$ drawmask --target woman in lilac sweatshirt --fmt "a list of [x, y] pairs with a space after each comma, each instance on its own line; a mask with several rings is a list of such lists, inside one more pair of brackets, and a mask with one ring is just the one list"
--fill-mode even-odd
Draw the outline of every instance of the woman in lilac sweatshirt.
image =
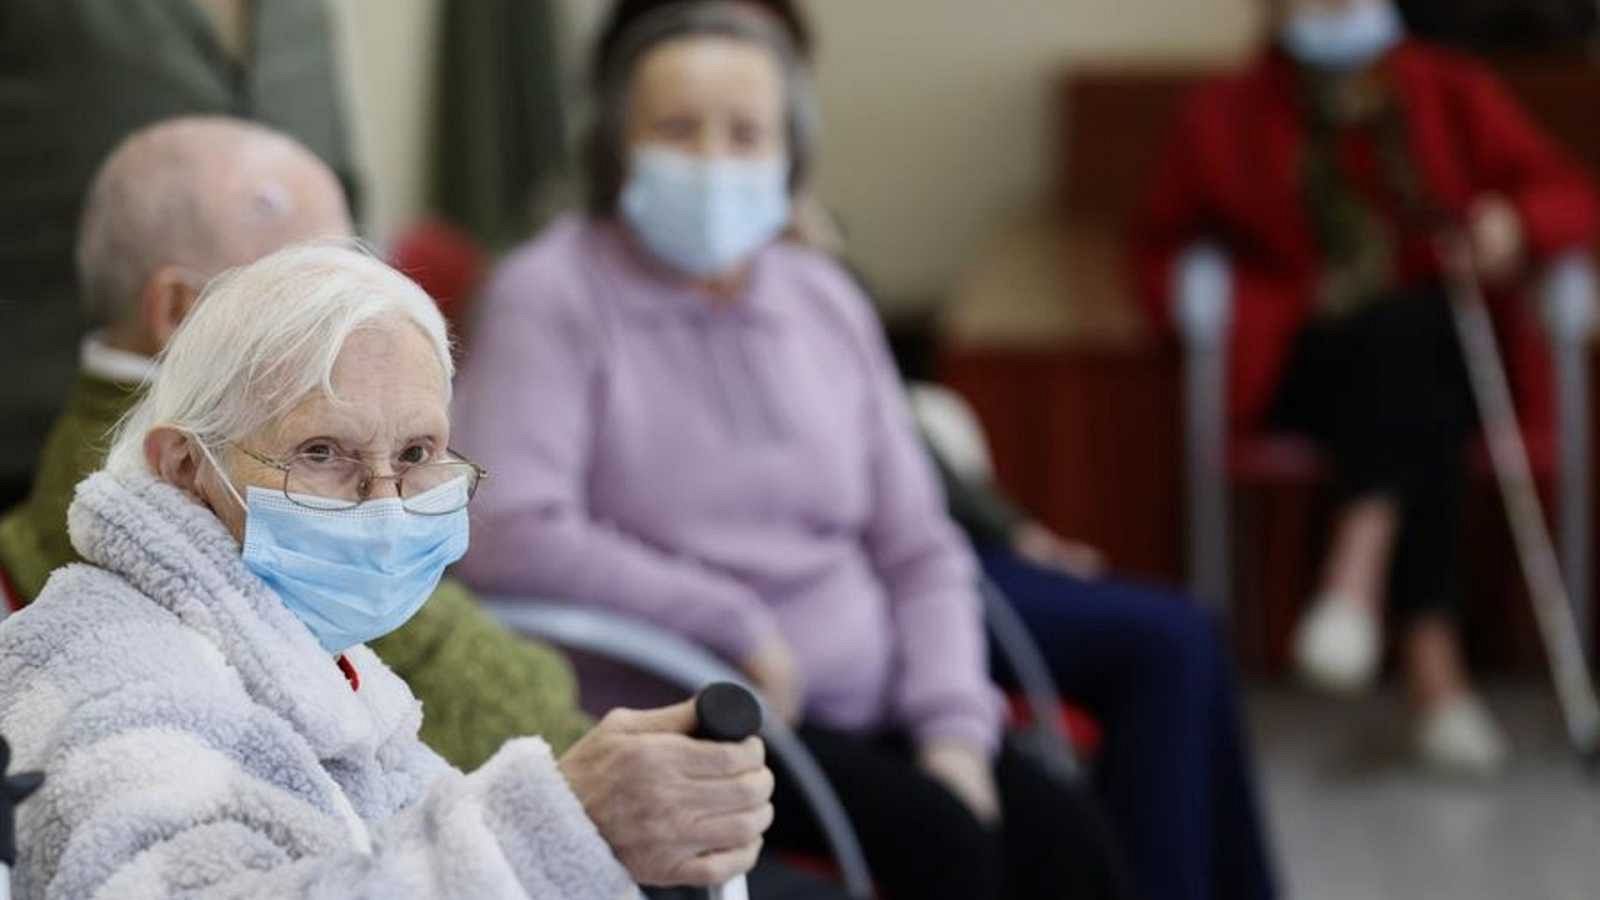
[[[989, 679], [974, 560], [946, 515], [873, 312], [852, 281], [830, 258], [781, 239], [790, 222], [791, 190], [806, 174], [814, 123], [806, 78], [782, 30], [745, 4], [677, 5], [640, 21], [623, 36], [600, 93], [589, 162], [590, 216], [560, 222], [505, 261], [485, 292], [456, 394], [459, 445], [498, 473], [475, 511], [474, 543], [461, 574], [484, 591], [563, 598], [634, 615], [698, 641], [746, 672], [778, 713], [795, 722], [840, 791], [885, 892], [902, 898], [1119, 897], [1121, 880], [1091, 804], [1003, 741], [1000, 699]], [[818, 839], [804, 811], [781, 792], [771, 842], [806, 848]]]

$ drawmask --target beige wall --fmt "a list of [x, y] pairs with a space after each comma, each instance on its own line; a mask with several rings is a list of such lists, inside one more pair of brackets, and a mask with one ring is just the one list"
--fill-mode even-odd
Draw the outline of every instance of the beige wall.
[[942, 295], [975, 247], [1006, 215], [1038, 199], [1054, 178], [1054, 74], [1075, 58], [1227, 55], [1249, 46], [1260, 0], [817, 0], [810, 5], [820, 26], [819, 86], [825, 118], [822, 193], [847, 227], [854, 256], [890, 300], [917, 301]]
[[[1037, 198], [1051, 181], [1052, 133], [1051, 76], [1074, 58], [1227, 56], [1249, 45], [1261, 0], [808, 0], [821, 45], [819, 87], [825, 118], [821, 188], [825, 199], [847, 225], [853, 256], [889, 298], [914, 301], [942, 295], [977, 243], [1011, 212]], [[439, 0], [335, 0], [347, 13], [359, 126], [373, 198], [371, 224], [377, 237], [422, 209], [426, 156], [424, 124], [431, 101], [427, 87], [432, 69], [432, 17]], [[563, 0], [567, 72], [573, 72], [606, 0]]]
[[430, 152], [435, 54], [435, 19], [440, 0], [329, 0], [339, 16], [348, 94], [352, 97], [350, 121], [362, 163], [366, 195], [363, 230], [370, 237], [382, 241], [425, 209], [426, 175]]

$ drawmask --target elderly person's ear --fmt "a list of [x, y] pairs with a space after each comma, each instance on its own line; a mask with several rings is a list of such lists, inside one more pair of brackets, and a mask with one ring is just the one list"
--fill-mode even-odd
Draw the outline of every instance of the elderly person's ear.
[[159, 479], [180, 489], [211, 510], [235, 538], [242, 542], [245, 524], [245, 511], [237, 495], [226, 482], [228, 474], [205, 464], [209, 456], [196, 438], [184, 431], [168, 426], [159, 426], [151, 430], [144, 439], [143, 448], [148, 467]]
[[148, 467], [159, 479], [203, 500], [200, 483], [202, 456], [190, 435], [175, 428], [162, 426], [152, 429], [144, 439], [144, 453]]
[[146, 282], [140, 296], [138, 313], [140, 329], [149, 341], [149, 355], [154, 355], [170, 341], [180, 324], [192, 309], [204, 284], [203, 279], [193, 271], [177, 265], [167, 265], [159, 268]]

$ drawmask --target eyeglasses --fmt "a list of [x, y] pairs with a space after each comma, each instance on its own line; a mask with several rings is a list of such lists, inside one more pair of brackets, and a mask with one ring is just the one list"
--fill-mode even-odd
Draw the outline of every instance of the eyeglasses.
[[291, 502], [304, 507], [322, 510], [342, 510], [355, 508], [370, 498], [374, 485], [382, 481], [394, 481], [403, 509], [413, 514], [437, 516], [453, 513], [465, 507], [474, 495], [480, 481], [489, 475], [486, 469], [452, 450], [446, 450], [446, 459], [414, 464], [396, 463], [394, 474], [382, 475], [370, 464], [360, 458], [323, 453], [302, 452], [282, 459], [270, 458], [235, 444], [238, 450], [256, 461], [284, 473], [282, 491]]

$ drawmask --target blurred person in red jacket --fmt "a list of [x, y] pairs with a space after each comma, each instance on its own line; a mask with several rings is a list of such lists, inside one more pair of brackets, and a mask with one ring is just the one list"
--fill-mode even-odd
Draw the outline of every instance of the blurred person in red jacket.
[[[1235, 431], [1268, 428], [1306, 433], [1331, 454], [1342, 499], [1318, 591], [1295, 637], [1295, 661], [1304, 676], [1325, 689], [1352, 691], [1369, 686], [1378, 671], [1385, 611], [1405, 628], [1402, 648], [1422, 758], [1455, 771], [1488, 774], [1499, 769], [1508, 754], [1505, 739], [1469, 684], [1453, 619], [1461, 595], [1458, 515], [1464, 480], [1463, 448], [1478, 426], [1464, 362], [1455, 341], [1435, 244], [1441, 227], [1460, 227], [1471, 244], [1479, 274], [1495, 296], [1497, 326], [1507, 347], [1521, 348], [1533, 318], [1516, 303], [1519, 285], [1542, 260], [1593, 241], [1597, 215], [1593, 187], [1576, 163], [1537, 129], [1482, 64], [1409, 38], [1391, 0], [1273, 0], [1271, 45], [1249, 68], [1205, 84], [1188, 100], [1135, 225], [1133, 243], [1141, 292], [1161, 323], [1172, 322], [1170, 282], [1178, 255], [1198, 240], [1217, 242], [1231, 258], [1234, 295], [1228, 401]], [[1530, 399], [1543, 387], [1528, 380], [1518, 387]]]

